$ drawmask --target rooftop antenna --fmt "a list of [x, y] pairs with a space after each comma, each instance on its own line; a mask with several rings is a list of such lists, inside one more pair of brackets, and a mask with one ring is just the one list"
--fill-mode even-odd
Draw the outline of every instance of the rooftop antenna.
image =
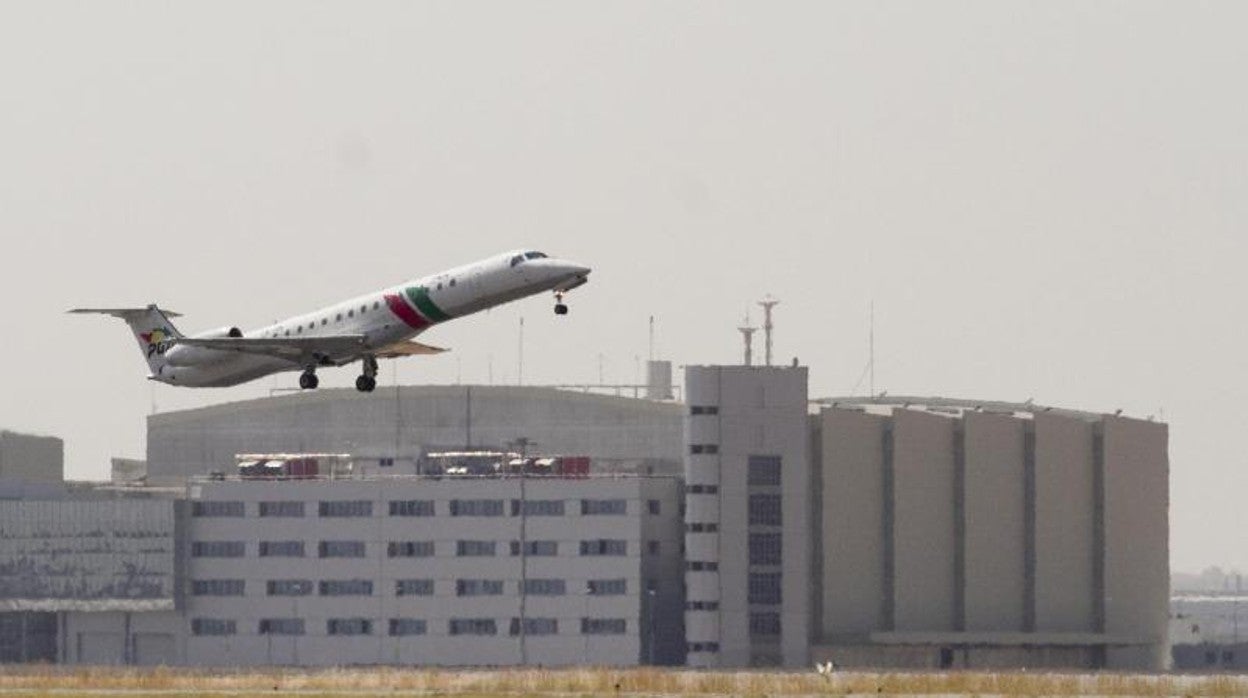
[[748, 311], [741, 326], [737, 329], [742, 333], [744, 348], [744, 366], [752, 366], [752, 338], [754, 333], [758, 328], [751, 326]]
[[524, 319], [522, 315], [519, 319], [518, 350], [518, 366], [517, 385], [523, 385], [524, 353]]
[[763, 326], [765, 341], [765, 365], [770, 367], [772, 364], [772, 332], [773, 328], [772, 315], [772, 309], [780, 302], [769, 294], [763, 299], [757, 303], [763, 308], [764, 316], [764, 322]]
[[874, 300], [872, 299], [870, 303], [869, 326], [869, 394], [874, 395], [875, 380], [874, 345]]
[[649, 318], [649, 334], [648, 361], [654, 361], [654, 338], [655, 322], [654, 317], [652, 314]]

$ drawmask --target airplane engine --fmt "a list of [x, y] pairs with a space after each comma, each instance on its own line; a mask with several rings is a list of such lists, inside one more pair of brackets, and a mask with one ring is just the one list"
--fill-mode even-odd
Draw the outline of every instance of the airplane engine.
[[232, 327], [228, 326], [206, 331], [193, 335], [194, 338], [203, 338], [207, 339], [218, 338], [239, 338], [243, 337], [242, 331], [237, 327]]

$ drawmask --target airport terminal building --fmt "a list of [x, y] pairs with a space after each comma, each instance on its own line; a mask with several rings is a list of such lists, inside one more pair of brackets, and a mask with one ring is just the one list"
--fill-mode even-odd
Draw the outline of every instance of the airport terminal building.
[[[147, 463], [125, 463], [125, 482], [94, 486], [4, 485], [0, 495], [0, 544], [8, 546], [0, 579], [0, 660], [152, 665], [333, 664], [489, 665], [658, 664], [703, 667], [808, 667], [817, 660], [850, 667], [1055, 667], [1159, 670], [1167, 667], [1168, 533], [1167, 427], [1163, 423], [1031, 405], [927, 398], [811, 398], [806, 367], [686, 366], [682, 401], [537, 387], [432, 386], [308, 392], [150, 416]], [[256, 454], [335, 454], [350, 466], [257, 471]], [[496, 466], [446, 466], [446, 458], [475, 453], [499, 455]], [[590, 464], [586, 470], [538, 467], [562, 458]]]

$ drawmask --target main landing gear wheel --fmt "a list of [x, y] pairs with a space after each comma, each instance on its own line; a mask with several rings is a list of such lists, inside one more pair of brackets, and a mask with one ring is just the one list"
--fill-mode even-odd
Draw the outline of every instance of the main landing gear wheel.
[[554, 309], [555, 315], [564, 315], [568, 314], [568, 306], [563, 303], [563, 292], [555, 292], [556, 303]]
[[376, 386], [376, 375], [378, 371], [378, 366], [376, 358], [372, 356], [366, 356], [362, 358], [363, 370], [363, 374], [356, 379], [356, 389], [361, 392], [372, 392]]
[[299, 380], [300, 389], [309, 390], [316, 389], [319, 384], [319, 380], [315, 373], [309, 370], [301, 374]]

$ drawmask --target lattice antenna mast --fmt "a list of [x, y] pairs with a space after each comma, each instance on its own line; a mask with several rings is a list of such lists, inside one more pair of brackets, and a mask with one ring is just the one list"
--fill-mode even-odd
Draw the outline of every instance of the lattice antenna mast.
[[769, 295], [757, 303], [763, 308], [764, 316], [764, 322], [763, 326], [765, 342], [765, 366], [772, 366], [772, 333], [773, 329], [772, 312], [774, 306], [778, 305], [780, 301]]

